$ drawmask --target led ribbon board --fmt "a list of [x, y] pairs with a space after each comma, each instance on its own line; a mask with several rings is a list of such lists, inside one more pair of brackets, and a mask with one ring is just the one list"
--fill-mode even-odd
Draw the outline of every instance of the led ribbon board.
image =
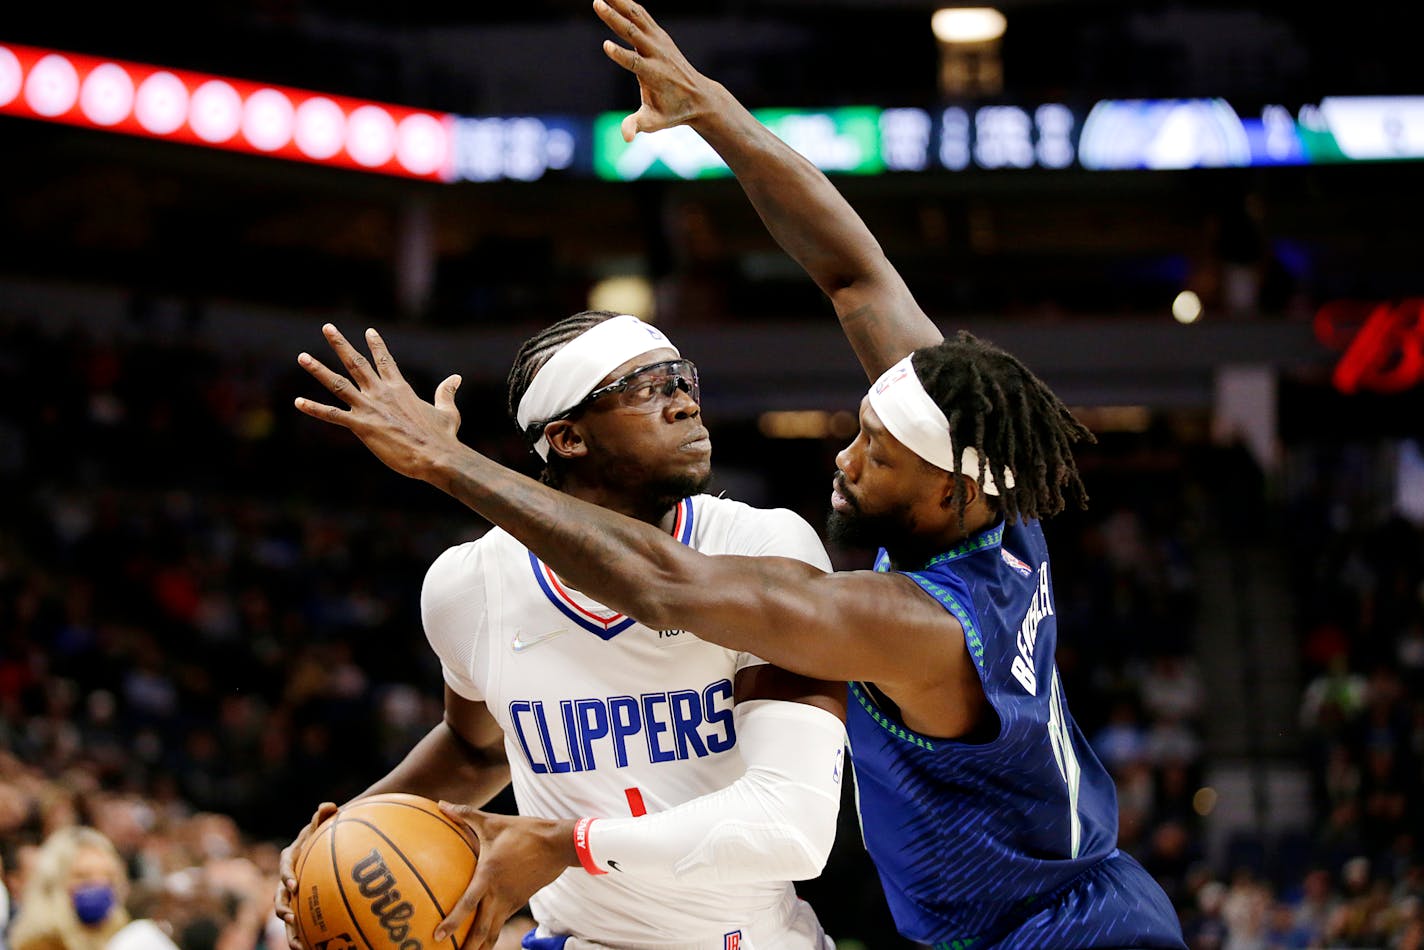
[[10, 44], [0, 44], [0, 113], [189, 144], [418, 179], [451, 181], [453, 115], [193, 72]]
[[[819, 111], [780, 109], [755, 111], [754, 115], [775, 134], [818, 167], [830, 173], [870, 175], [882, 173], [886, 167], [881, 151], [879, 122], [881, 109], [872, 107], [850, 107]], [[646, 178], [694, 179], [731, 175], [723, 160], [691, 128], [683, 126], [637, 135], [632, 143], [624, 142], [619, 129], [624, 113], [603, 113], [594, 122], [594, 171], [601, 179], [628, 181]]]
[[[624, 113], [606, 113], [593, 119], [564, 116], [465, 116], [14, 44], [0, 44], [0, 113], [246, 153], [439, 182], [535, 181], [552, 172], [617, 181], [651, 178], [696, 179], [731, 174], [719, 157], [691, 128], [678, 127], [622, 141], [619, 129]], [[948, 105], [938, 109], [870, 107], [759, 110], [755, 116], [818, 167], [830, 174], [1017, 169], [1170, 170], [1424, 160], [1424, 96], [1328, 97], [1292, 112], [1282, 105], [1265, 106], [1258, 117], [1242, 115], [1222, 99], [1099, 100], [1084, 115], [1066, 105]]]

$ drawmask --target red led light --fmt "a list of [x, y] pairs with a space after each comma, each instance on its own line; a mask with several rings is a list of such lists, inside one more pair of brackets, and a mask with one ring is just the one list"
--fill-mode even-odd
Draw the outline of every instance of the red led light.
[[454, 115], [204, 74], [9, 44], [0, 45], [0, 113], [203, 146], [401, 176], [442, 181], [453, 181], [451, 137]]

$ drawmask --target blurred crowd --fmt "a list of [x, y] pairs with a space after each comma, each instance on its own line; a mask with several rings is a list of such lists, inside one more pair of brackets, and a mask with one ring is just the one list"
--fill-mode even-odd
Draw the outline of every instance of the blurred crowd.
[[321, 801], [348, 799], [395, 763], [440, 716], [439, 673], [420, 634], [417, 596], [424, 569], [445, 546], [472, 535], [473, 522], [388, 478], [347, 446], [289, 418], [290, 397], [304, 389], [289, 367], [222, 357], [190, 342], [55, 337], [20, 324], [0, 327], [0, 507], [0, 858], [16, 914], [23, 914], [41, 844], [74, 824], [96, 828], [118, 849], [131, 913], [158, 920], [183, 950], [279, 949], [286, 941], [270, 912], [277, 855]]
[[[1298, 450], [1288, 472], [1286, 506], [1293, 589], [1300, 598], [1300, 652], [1305, 682], [1298, 712], [1317, 823], [1308, 878], [1317, 893], [1315, 916], [1350, 946], [1424, 947], [1424, 694], [1424, 521], [1407, 496], [1420, 443], [1403, 440], [1375, 445], [1327, 445]], [[1327, 879], [1341, 891], [1329, 895]]]
[[103, 790], [90, 770], [75, 769], [52, 778], [6, 753], [0, 753], [5, 780], [0, 785], [0, 829], [3, 833], [4, 880], [14, 911], [5, 942], [14, 950], [103, 950], [250, 950], [281, 945], [282, 931], [270, 910], [278, 848], [271, 844], [248, 840], [229, 816], [195, 811], [182, 802], [160, 802], [140, 793]]
[[[374, 462], [343, 432], [309, 422], [290, 408], [292, 395], [313, 393], [294, 363], [219, 354], [182, 338], [101, 339], [0, 324], [0, 620], [0, 861], [15, 914], [11, 950], [37, 950], [15, 942], [54, 835], [79, 825], [96, 829], [114, 850], [113, 905], [149, 928], [144, 950], [163, 950], [160, 937], [186, 950], [281, 950], [285, 937], [269, 913], [277, 855], [321, 801], [348, 799], [393, 765], [440, 716], [439, 670], [419, 631], [418, 592], [425, 568], [444, 547], [477, 536], [486, 526], [425, 486], [405, 483]], [[1285, 525], [1304, 604], [1302, 734], [1317, 794], [1309, 863], [1291, 867], [1215, 866], [1206, 848], [1205, 816], [1194, 800], [1208, 765], [1203, 725], [1212, 701], [1192, 643], [1201, 615], [1195, 560], [1219, 507], [1207, 503], [1215, 450], [1160, 427], [1085, 449], [1083, 464], [1094, 507], [1050, 522], [1060, 627], [1059, 666], [1078, 721], [1119, 784], [1122, 847], [1139, 857], [1179, 905], [1193, 948], [1424, 947], [1424, 863], [1419, 860], [1424, 721], [1424, 533], [1404, 520], [1377, 522], [1299, 492]], [[845, 946], [894, 947], [879, 896], [848, 806], [832, 866], [805, 890]], [[465, 439], [501, 459], [520, 458], [502, 411], [466, 412]], [[470, 390], [460, 400], [502, 408], [502, 393]], [[815, 517], [820, 498], [776, 498]], [[65, 943], [39, 950], [98, 950]]]

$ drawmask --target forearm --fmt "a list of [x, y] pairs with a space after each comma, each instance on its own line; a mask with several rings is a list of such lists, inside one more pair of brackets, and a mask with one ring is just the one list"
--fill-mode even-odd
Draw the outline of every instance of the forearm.
[[419, 795], [437, 801], [443, 800], [481, 807], [510, 783], [509, 765], [501, 756], [493, 755], [464, 741], [446, 722], [441, 721], [392, 770], [361, 793], [357, 798], [383, 793], [402, 792]]
[[873, 277], [883, 268], [884, 256], [876, 239], [843, 197], [822, 172], [763, 125], [720, 84], [711, 83], [706, 95], [706, 105], [689, 123], [728, 164], [777, 243], [798, 262], [828, 295], [850, 284]]
[[849, 340], [872, 377], [916, 348], [940, 342], [942, 334], [921, 310], [862, 219], [828, 178], [816, 167], [758, 122], [721, 84], [709, 83], [704, 106], [689, 123], [729, 165], [773, 238], [800, 265], [832, 301]]
[[676, 591], [685, 591], [697, 574], [695, 562], [706, 559], [653, 526], [559, 492], [496, 463], [459, 443], [433, 457], [425, 479], [511, 534], [576, 588], [598, 598], [601, 603], [653, 627], [684, 626], [699, 608], [683, 597], [677, 624], [670, 604]]
[[834, 840], [840, 801], [840, 780], [845, 731], [838, 716], [798, 702], [756, 701], [736, 706], [738, 748], [748, 768], [741, 778], [727, 786], [664, 811], [637, 818], [615, 818], [584, 821], [580, 851], [585, 869], [598, 875], [611, 870], [641, 877], [724, 883], [801, 880], [816, 877], [823, 869]]

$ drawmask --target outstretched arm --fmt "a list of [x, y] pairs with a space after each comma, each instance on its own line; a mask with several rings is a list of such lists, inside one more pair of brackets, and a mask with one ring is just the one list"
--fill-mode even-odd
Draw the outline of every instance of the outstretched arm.
[[[432, 405], [415, 396], [377, 332], [368, 329], [369, 361], [329, 323], [323, 332], [351, 375], [338, 375], [305, 352], [298, 361], [349, 409], [297, 399], [296, 408], [314, 418], [350, 429], [389, 468], [442, 489], [514, 536], [576, 588], [651, 627], [679, 627], [722, 646], [759, 655], [786, 670], [823, 680], [874, 681], [899, 705], [906, 727], [934, 735], [961, 736], [976, 723], [984, 699], [958, 623], [903, 575], [867, 572], [831, 573], [790, 557], [705, 556], [648, 524], [552, 489], [496, 463], [458, 442], [457, 375], [441, 382]], [[454, 810], [474, 827], [481, 841], [481, 860], [468, 890], [442, 932], [460, 918], [475, 914], [464, 950], [487, 950], [500, 923], [525, 899], [577, 860], [593, 869], [717, 880], [749, 880], [773, 865], [779, 880], [815, 873], [833, 832], [843, 711], [799, 687], [760, 682], [768, 701], [736, 714], [748, 769], [742, 779], [666, 817], [583, 825], [582, 852], [570, 842], [568, 822], [485, 815], [467, 808]], [[708, 853], [736, 855], [731, 863], [704, 860]]]
[[678, 125], [689, 125], [725, 159], [776, 242], [803, 267], [831, 301], [845, 332], [868, 375], [873, 379], [912, 350], [939, 342], [943, 337], [918, 304], [860, 217], [823, 173], [757, 121], [726, 88], [698, 72], [642, 6], [632, 0], [594, 0], [594, 10], [626, 46], [605, 40], [605, 54], [638, 78], [642, 106], [622, 122], [623, 137], [630, 142], [637, 132], [651, 132]]
[[[956, 647], [943, 610], [902, 576], [866, 572], [830, 573], [792, 558], [703, 555], [654, 527], [552, 489], [496, 463], [458, 442], [459, 413], [453, 401], [460, 377], [452, 375], [438, 386], [434, 405], [419, 399], [403, 377], [378, 333], [366, 332], [374, 366], [329, 323], [323, 331], [350, 374], [349, 380], [304, 352], [298, 362], [350, 408], [346, 410], [298, 398], [296, 408], [312, 417], [350, 429], [383, 462], [401, 474], [433, 484], [510, 533], [578, 589], [649, 626], [684, 628], [730, 649], [746, 651], [793, 672], [826, 680], [868, 680], [887, 685], [922, 686], [943, 681]], [[897, 649], [885, 650], [881, 637], [888, 628], [896, 631]]]

